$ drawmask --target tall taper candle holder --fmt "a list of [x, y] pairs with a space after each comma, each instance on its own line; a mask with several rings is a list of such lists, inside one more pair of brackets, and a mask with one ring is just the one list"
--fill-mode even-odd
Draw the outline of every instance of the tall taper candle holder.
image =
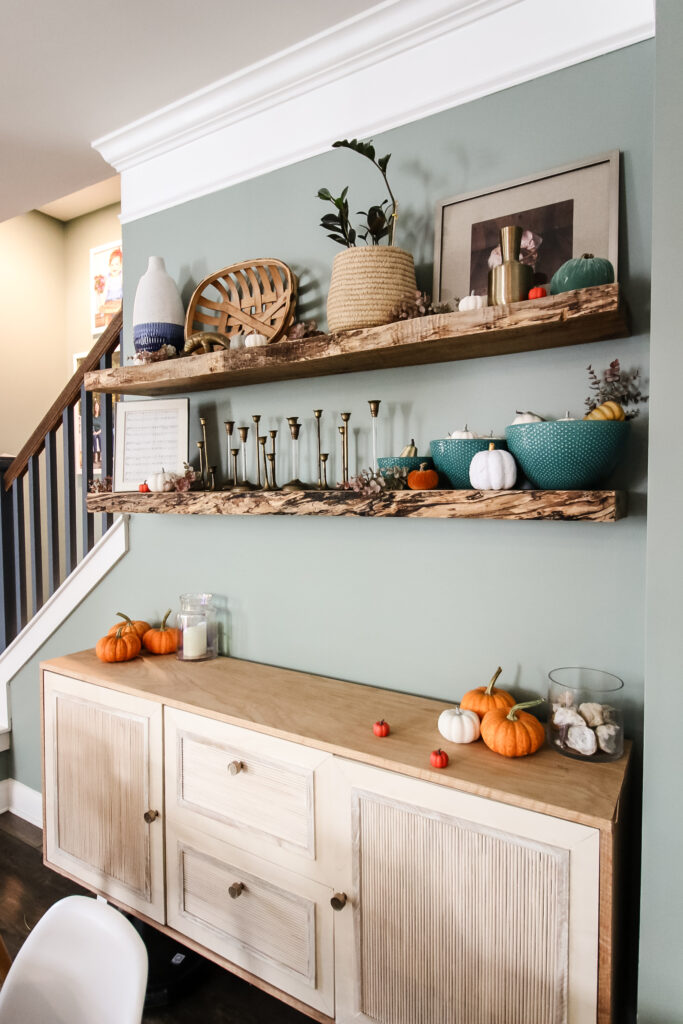
[[237, 466], [239, 453], [239, 448], [231, 448], [232, 467], [232, 471], [233, 479], [235, 482], [230, 489], [233, 491], [238, 490], [237, 480], [238, 472]]
[[262, 456], [264, 477], [264, 481], [261, 489], [268, 492], [271, 488], [268, 478], [268, 465], [265, 448], [268, 439], [266, 434], [258, 437], [258, 443], [261, 450], [260, 459]]
[[268, 461], [270, 473], [270, 483], [269, 490], [280, 490], [276, 482], [275, 473], [275, 452], [268, 452], [266, 455]]
[[346, 426], [343, 424], [338, 426], [338, 430], [340, 435], [340, 456], [341, 474], [342, 478], [338, 485], [341, 488], [346, 482], [344, 450], [345, 442]]
[[317, 484], [318, 489], [323, 489], [322, 474], [321, 441], [321, 419], [323, 411], [324, 410], [319, 409], [313, 410], [316, 420], [317, 442], [317, 472], [318, 477]]
[[256, 485], [255, 484], [256, 489], [261, 489], [261, 478], [259, 452], [259, 423], [261, 418], [260, 414], [251, 416], [255, 426], [255, 447], [257, 476]]
[[343, 441], [343, 462], [344, 482], [348, 484], [349, 478], [349, 421], [351, 416], [350, 412], [340, 414], [345, 426]]
[[241, 473], [242, 478], [239, 484], [233, 487], [233, 491], [242, 493], [253, 490], [253, 486], [249, 481], [247, 477], [247, 441], [249, 430], [249, 426], [239, 426], [238, 430], [240, 437], [241, 464], [242, 462]]
[[208, 488], [210, 491], [214, 491], [216, 486], [216, 466], [210, 466], [208, 470]]
[[321, 489], [328, 489], [327, 474], [327, 462], [329, 457], [329, 453], [321, 453], [320, 458], [320, 463], [322, 471], [322, 478]]
[[[230, 458], [231, 442], [234, 426], [234, 421], [224, 421], [224, 425], [227, 437], [228, 449], [228, 472], [230, 472]], [[237, 481], [236, 477], [228, 478], [228, 482], [223, 486], [222, 490], [231, 490], [236, 485]]]
[[196, 442], [199, 454], [199, 472], [197, 481], [201, 489], [205, 489], [204, 480], [204, 441], [198, 441]]
[[369, 400], [370, 412], [371, 412], [372, 436], [372, 467], [375, 472], [378, 472], [377, 453], [377, 420], [379, 408], [381, 400]]
[[297, 417], [288, 417], [291, 438], [292, 468], [293, 477], [289, 482], [282, 486], [282, 490], [286, 492], [302, 491], [307, 489], [305, 484], [303, 484], [299, 478], [299, 436], [301, 424], [297, 422]]
[[200, 417], [200, 424], [202, 429], [202, 433], [204, 448], [204, 457], [203, 487], [204, 491], [208, 489], [209, 465], [209, 454], [206, 429], [206, 421], [205, 417]]

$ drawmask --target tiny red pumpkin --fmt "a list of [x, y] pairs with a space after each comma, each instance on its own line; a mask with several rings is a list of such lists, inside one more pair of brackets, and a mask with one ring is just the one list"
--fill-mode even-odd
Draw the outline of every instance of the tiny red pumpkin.
[[531, 288], [528, 294], [528, 299], [532, 300], [548, 296], [545, 288], [540, 286], [535, 287]]
[[150, 489], [146, 481], [139, 485], [139, 492], [145, 493], [149, 493]]
[[430, 762], [433, 767], [439, 769], [447, 768], [449, 761], [448, 754], [440, 748], [430, 753]]
[[390, 734], [390, 726], [384, 719], [376, 721], [373, 726], [373, 731], [376, 736], [380, 737], [384, 737]]
[[417, 490], [428, 489], [434, 489], [438, 486], [439, 478], [438, 473], [433, 469], [427, 468], [427, 463], [421, 463], [419, 469], [411, 471], [408, 475], [407, 482], [409, 489]]

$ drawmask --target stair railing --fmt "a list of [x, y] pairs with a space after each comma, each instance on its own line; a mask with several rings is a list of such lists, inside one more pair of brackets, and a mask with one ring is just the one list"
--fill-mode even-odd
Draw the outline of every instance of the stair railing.
[[[84, 374], [90, 370], [111, 368], [113, 353], [120, 344], [123, 313], [118, 312], [78, 368], [17, 456], [7, 466], [7, 459], [0, 462], [3, 477], [0, 495], [0, 652], [6, 648], [94, 545], [96, 532], [101, 535], [112, 525], [112, 514], [103, 514], [96, 530], [95, 516], [87, 514], [86, 503], [89, 482], [94, 478], [93, 425], [93, 394], [84, 389]], [[112, 394], [99, 396], [99, 448], [102, 455], [97, 467], [103, 478], [112, 475], [114, 434]], [[75, 434], [76, 407], [80, 401], [80, 469]]]

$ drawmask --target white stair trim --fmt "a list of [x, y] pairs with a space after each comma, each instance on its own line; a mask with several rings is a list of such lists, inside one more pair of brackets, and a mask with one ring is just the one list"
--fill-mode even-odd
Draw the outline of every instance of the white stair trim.
[[9, 811], [34, 825], [42, 830], [43, 826], [42, 797], [41, 793], [14, 779], [0, 780], [0, 814]]
[[374, 7], [93, 142], [94, 147], [122, 174], [122, 222], [129, 222], [328, 150], [335, 137], [366, 137], [654, 36], [654, 0], [521, 0], [385, 0]]
[[17, 673], [128, 551], [128, 516], [118, 518], [91, 550], [0, 656], [0, 750], [8, 749], [11, 724], [9, 693], [9, 683]]

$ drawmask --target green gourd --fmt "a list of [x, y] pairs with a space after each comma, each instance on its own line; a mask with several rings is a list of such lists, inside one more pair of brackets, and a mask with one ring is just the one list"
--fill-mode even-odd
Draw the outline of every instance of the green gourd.
[[591, 254], [584, 254], [580, 257], [568, 260], [555, 273], [550, 284], [550, 291], [552, 295], [572, 290], [613, 283], [614, 279], [614, 269], [610, 261], [605, 258], [596, 257]]

